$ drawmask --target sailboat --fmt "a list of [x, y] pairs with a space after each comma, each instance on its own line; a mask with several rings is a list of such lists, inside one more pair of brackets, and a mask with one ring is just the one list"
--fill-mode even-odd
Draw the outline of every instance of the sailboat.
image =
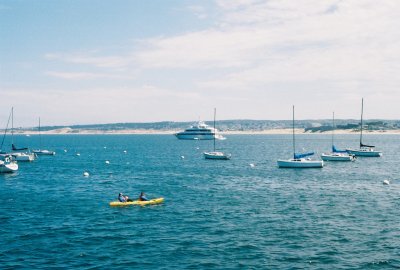
[[38, 128], [40, 141], [40, 149], [34, 150], [32, 151], [37, 155], [55, 155], [55, 152], [54, 151], [46, 150], [42, 149], [42, 141], [40, 125], [40, 117], [39, 119], [39, 124]]
[[324, 164], [322, 160], [314, 160], [305, 157], [314, 155], [314, 152], [305, 153], [301, 154], [297, 154], [295, 150], [295, 140], [294, 119], [294, 105], [293, 107], [293, 120], [292, 124], [293, 144], [293, 157], [292, 159], [284, 160], [278, 160], [277, 163], [279, 168], [322, 168]]
[[[203, 154], [206, 160], [207, 159], [225, 160], [229, 160], [231, 157], [231, 155], [230, 154], [226, 154], [222, 152], [218, 151], [216, 151], [216, 136], [213, 136], [213, 152], [204, 152]], [[214, 108], [214, 132], [216, 132], [215, 126], [216, 118], [216, 108]]]
[[321, 159], [325, 161], [353, 161], [355, 160], [355, 156], [351, 154], [348, 154], [346, 150], [339, 150], [335, 147], [334, 142], [334, 137], [335, 123], [334, 118], [335, 120], [334, 113], [333, 111], [332, 126], [332, 152], [330, 153], [322, 153], [321, 155]]
[[375, 146], [362, 144], [364, 143], [362, 142], [363, 132], [363, 99], [362, 99], [361, 118], [360, 137], [360, 149], [346, 149], [347, 152], [356, 156], [369, 157], [380, 157], [382, 156], [382, 152], [381, 151], [377, 151], [373, 148], [375, 148]]
[[14, 144], [14, 135], [13, 118], [14, 114], [13, 113], [13, 108], [12, 106], [11, 117], [12, 123], [11, 134], [11, 138], [12, 152], [10, 153], [14, 158], [17, 161], [25, 161], [29, 162], [35, 160], [36, 156], [34, 153], [29, 152], [29, 149], [27, 148], [17, 148]]

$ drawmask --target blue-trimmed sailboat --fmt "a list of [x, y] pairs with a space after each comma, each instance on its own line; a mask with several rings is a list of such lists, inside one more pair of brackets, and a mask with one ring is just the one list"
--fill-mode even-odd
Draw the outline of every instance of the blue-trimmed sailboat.
[[346, 149], [346, 151], [350, 154], [357, 156], [366, 157], [380, 157], [382, 156], [382, 152], [381, 151], [377, 151], [376, 152], [375, 147], [376, 146], [363, 144], [362, 140], [363, 136], [363, 100], [362, 98], [361, 117], [360, 137], [360, 148], [358, 149]]
[[296, 153], [295, 139], [294, 118], [294, 105], [293, 107], [293, 118], [292, 123], [293, 145], [293, 157], [292, 159], [284, 160], [278, 160], [277, 163], [279, 168], [322, 168], [324, 164], [325, 163], [321, 160], [314, 160], [310, 158], [305, 158], [314, 155], [314, 152], [304, 153], [300, 154]]
[[335, 120], [334, 113], [333, 111], [332, 126], [332, 135], [331, 139], [332, 143], [331, 142], [332, 148], [332, 152], [330, 153], [322, 153], [321, 155], [321, 159], [325, 161], [353, 161], [355, 160], [355, 156], [351, 154], [347, 153], [347, 151], [345, 150], [340, 150], [335, 147], [334, 142], [334, 137], [335, 123], [334, 118]]

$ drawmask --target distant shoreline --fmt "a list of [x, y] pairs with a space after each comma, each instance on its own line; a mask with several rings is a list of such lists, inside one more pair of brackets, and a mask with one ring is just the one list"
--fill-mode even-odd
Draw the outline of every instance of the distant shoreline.
[[[109, 130], [105, 131], [101, 130], [75, 129], [65, 128], [46, 131], [42, 131], [41, 134], [44, 135], [136, 135], [172, 135], [180, 131], [176, 130], [165, 130], [137, 129], [115, 130]], [[292, 128], [286, 129], [278, 129], [258, 130], [236, 131], [221, 131], [221, 134], [226, 135], [283, 135], [292, 134]], [[395, 130], [374, 130], [372, 131], [364, 130], [364, 134], [385, 134], [389, 135], [392, 134], [400, 134], [400, 128]], [[295, 134], [331, 134], [331, 131], [319, 132], [305, 132], [305, 129], [295, 129]], [[335, 134], [359, 134], [358, 130], [335, 129]], [[28, 135], [37, 135], [40, 133], [37, 131], [15, 131], [15, 134]]]

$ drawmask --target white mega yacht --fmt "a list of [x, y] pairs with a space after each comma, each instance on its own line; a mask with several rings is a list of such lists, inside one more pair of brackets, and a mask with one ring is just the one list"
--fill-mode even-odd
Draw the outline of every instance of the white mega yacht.
[[189, 128], [181, 132], [174, 134], [178, 139], [187, 140], [211, 140], [215, 139], [219, 140], [223, 140], [226, 138], [221, 135], [218, 130], [214, 128], [209, 126], [202, 121], [199, 121], [197, 125], [192, 126]]

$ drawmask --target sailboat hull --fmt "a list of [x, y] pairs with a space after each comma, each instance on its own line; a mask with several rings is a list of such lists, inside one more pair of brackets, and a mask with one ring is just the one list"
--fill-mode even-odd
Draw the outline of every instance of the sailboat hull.
[[33, 150], [32, 152], [37, 155], [55, 155], [55, 152], [54, 151], [44, 150]]
[[324, 161], [354, 161], [356, 156], [347, 154], [339, 153], [334, 153], [324, 154], [325, 153], [321, 154], [321, 159]]
[[232, 157], [231, 156], [230, 154], [225, 154], [222, 152], [204, 152], [203, 154], [205, 158], [206, 159], [223, 160], [228, 160]]
[[36, 156], [34, 153], [15, 152], [14, 152], [10, 154], [14, 157], [14, 158], [16, 161], [25, 162], [30, 162], [35, 160]]
[[380, 157], [382, 156], [382, 152], [378, 151], [376, 151], [373, 149], [361, 149], [357, 150], [353, 149], [346, 149], [346, 151], [350, 154], [357, 156], [364, 157]]
[[324, 162], [319, 160], [315, 160], [305, 159], [301, 158], [301, 159], [278, 160], [277, 163], [279, 168], [322, 168], [324, 163]]

